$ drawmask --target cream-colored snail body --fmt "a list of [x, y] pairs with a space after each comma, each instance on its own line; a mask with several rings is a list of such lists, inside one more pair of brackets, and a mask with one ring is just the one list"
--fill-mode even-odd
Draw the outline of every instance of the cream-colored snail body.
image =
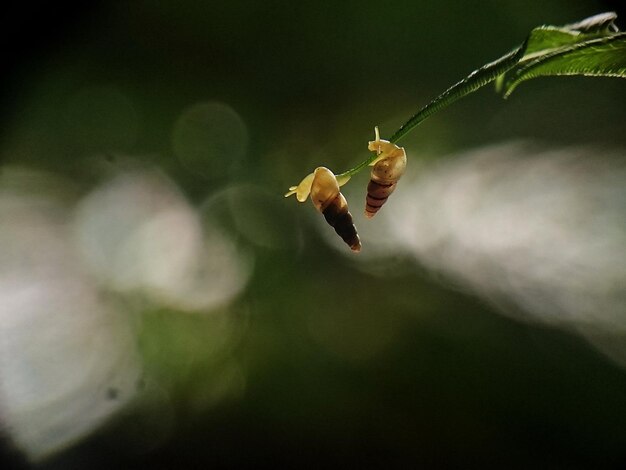
[[[340, 193], [340, 183], [332, 172], [326, 167], [317, 167], [315, 171], [304, 178], [298, 186], [291, 187], [285, 197], [295, 194], [299, 202], [304, 202], [309, 194], [316, 209], [323, 214], [327, 222], [354, 252], [360, 252], [361, 244], [344, 196]], [[340, 182], [345, 185], [346, 178]]]
[[365, 213], [366, 217], [371, 218], [375, 215], [386, 202], [388, 198], [395, 189], [398, 181], [404, 172], [406, 167], [407, 158], [404, 148], [398, 146], [388, 141], [380, 139], [378, 128], [376, 126], [375, 130], [376, 140], [368, 142], [368, 150], [377, 152], [379, 156], [369, 165], [373, 166], [371, 173], [371, 178], [367, 188]]

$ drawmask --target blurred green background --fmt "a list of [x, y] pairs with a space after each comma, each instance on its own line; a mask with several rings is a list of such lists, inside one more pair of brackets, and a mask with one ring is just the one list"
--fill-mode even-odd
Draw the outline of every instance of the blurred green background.
[[[477, 293], [422, 265], [406, 253], [375, 251], [376, 236], [364, 237], [363, 260], [330, 238], [331, 230], [311, 207], [281, 198], [284, 192], [319, 164], [341, 171], [362, 160], [376, 124], [387, 137], [417, 109], [460, 78], [519, 44], [534, 25], [570, 23], [599, 12], [616, 9], [626, 18], [620, 1], [496, 1], [282, 2], [269, 0], [220, 2], [182, 1], [89, 2], [81, 6], [41, 4], [22, 6], [6, 19], [0, 148], [2, 193], [21, 197], [2, 214], [4, 253], [2, 283], [29, 262], [34, 273], [58, 248], [37, 238], [49, 228], [78, 261], [70, 268], [75, 282], [88, 284], [91, 306], [113, 311], [129, 338], [123, 345], [116, 329], [105, 343], [117, 356], [100, 376], [99, 356], [89, 361], [90, 376], [46, 403], [47, 390], [28, 384], [63, 383], [82, 371], [56, 362], [55, 376], [33, 380], [64, 347], [56, 339], [51, 353], [40, 339], [70, 331], [86, 339], [70, 351], [88, 351], [111, 321], [60, 325], [54, 318], [70, 301], [80, 314], [85, 297], [65, 286], [45, 317], [51, 320], [13, 327], [7, 319], [24, 305], [17, 301], [3, 319], [5, 340], [21, 334], [40, 362], [33, 363], [12, 343], [3, 349], [5, 379], [0, 396], [4, 430], [3, 459], [12, 467], [69, 468], [180, 468], [271, 465], [301, 467], [331, 464], [424, 467], [462, 467], [493, 464], [509, 468], [623, 468], [626, 462], [626, 373], [576, 334], [504, 313]], [[626, 82], [612, 79], [559, 78], [530, 81], [504, 102], [489, 86], [425, 122], [403, 141], [414, 167], [474, 148], [509, 140], [532, 139], [541, 148], [581, 145], [623, 149], [626, 144]], [[67, 413], [67, 397], [87, 395], [85, 410], [94, 410], [100, 401], [115, 404], [78, 434], [71, 420], [82, 420], [82, 408]], [[353, 180], [352, 213], [360, 213], [366, 174]], [[24, 222], [24, 232], [11, 230], [25, 218], [23, 206], [45, 222]], [[50, 427], [34, 403], [56, 410]], [[11, 399], [14, 383], [20, 383], [19, 408]], [[62, 276], [67, 256], [49, 269]], [[29, 433], [40, 421], [45, 433], [35, 438]], [[128, 366], [127, 380], [109, 379]], [[122, 361], [132, 351], [132, 367]], [[60, 438], [52, 445], [47, 433]]]

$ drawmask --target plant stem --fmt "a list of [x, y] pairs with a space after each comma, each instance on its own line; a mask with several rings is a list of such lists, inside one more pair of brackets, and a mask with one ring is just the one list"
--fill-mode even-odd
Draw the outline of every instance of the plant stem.
[[[453, 85], [417, 112], [392, 135], [390, 142], [396, 143], [418, 125], [431, 115], [445, 108], [459, 99], [473, 92], [494, 80], [499, 76], [514, 67], [522, 58], [526, 50], [528, 38], [524, 43], [504, 56], [476, 70], [462, 80]], [[343, 177], [353, 176], [377, 158], [375, 153], [354, 167], [336, 176]]]
[[527, 41], [504, 56], [479, 68], [462, 80], [453, 85], [440, 95], [428, 104], [422, 108], [414, 115], [394, 133], [390, 140], [393, 144], [397, 142], [418, 125], [431, 115], [448, 106], [459, 99], [473, 92], [496, 79], [499, 76], [514, 67], [521, 59], [526, 51]]

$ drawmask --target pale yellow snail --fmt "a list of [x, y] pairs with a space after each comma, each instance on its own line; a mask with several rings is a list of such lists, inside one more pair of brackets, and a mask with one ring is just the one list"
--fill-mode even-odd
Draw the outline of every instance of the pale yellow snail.
[[368, 143], [368, 150], [377, 152], [378, 157], [369, 164], [373, 167], [371, 173], [371, 178], [367, 188], [365, 213], [366, 217], [371, 218], [375, 215], [386, 202], [388, 198], [395, 189], [397, 182], [405, 171], [407, 159], [405, 149], [388, 141], [380, 139], [378, 127], [375, 127], [375, 140]]
[[340, 186], [346, 183], [349, 178], [344, 178], [338, 181], [335, 175], [326, 167], [317, 167], [315, 171], [304, 178], [298, 186], [291, 187], [285, 197], [295, 194], [298, 202], [304, 202], [309, 195], [316, 209], [323, 214], [327, 222], [354, 252], [360, 252], [361, 244], [344, 196], [340, 193]]

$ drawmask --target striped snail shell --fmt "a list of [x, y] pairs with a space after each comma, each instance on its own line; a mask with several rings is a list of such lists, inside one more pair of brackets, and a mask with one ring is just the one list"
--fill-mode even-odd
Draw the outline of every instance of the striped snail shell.
[[353, 222], [352, 216], [348, 210], [348, 206], [345, 197], [341, 194], [337, 180], [335, 176], [328, 168], [323, 167], [319, 167], [314, 170], [310, 193], [311, 199], [316, 209], [323, 214], [327, 223], [333, 227], [335, 231], [354, 252], [359, 252], [361, 248], [360, 240]]
[[371, 218], [375, 215], [386, 202], [395, 189], [398, 181], [404, 172], [406, 167], [407, 160], [404, 148], [398, 146], [388, 141], [379, 139], [378, 129], [376, 127], [376, 140], [369, 142], [368, 149], [372, 151], [376, 151], [380, 156], [372, 162], [373, 166], [370, 180], [368, 184], [367, 191], [365, 213], [366, 217]]

